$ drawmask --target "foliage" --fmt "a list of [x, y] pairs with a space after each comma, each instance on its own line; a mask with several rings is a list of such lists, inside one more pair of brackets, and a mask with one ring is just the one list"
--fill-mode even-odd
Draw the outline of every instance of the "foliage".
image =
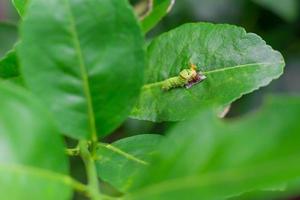
[[[273, 187], [279, 184], [287, 182], [300, 175], [298, 167], [300, 163], [299, 135], [300, 129], [297, 118], [300, 114], [300, 98], [286, 97], [274, 97], [269, 99], [260, 112], [252, 114], [234, 122], [228, 121], [222, 121], [217, 118], [214, 113], [209, 110], [205, 110], [190, 120], [177, 126], [168, 134], [168, 138], [163, 141], [159, 148], [159, 154], [155, 156], [152, 162], [154, 166], [149, 168], [142, 176], [139, 184], [131, 195], [129, 199], [184, 199], [187, 195], [189, 199], [197, 199], [200, 197], [207, 200], [214, 199], [223, 199], [229, 196], [234, 196], [243, 192]], [[172, 144], [172, 149], [169, 148], [168, 144]], [[198, 156], [196, 159], [190, 155]]]
[[[127, 115], [138, 94], [141, 85], [144, 62], [143, 42], [139, 28], [132, 12], [125, 0], [104, 1], [94, 0], [88, 2], [84, 1], [69, 1], [53, 0], [49, 6], [48, 0], [32, 0], [28, 8], [28, 13], [21, 26], [21, 42], [18, 51], [22, 67], [22, 74], [29, 89], [40, 96], [43, 101], [50, 106], [50, 110], [54, 113], [56, 120], [61, 132], [78, 139], [83, 138], [97, 140], [97, 136], [108, 134], [121, 123]], [[121, 95], [113, 95], [117, 89]], [[46, 41], [44, 36], [46, 32], [48, 36]], [[41, 56], [35, 57], [40, 54], [42, 48], [43, 52]], [[34, 72], [38, 76], [31, 76]], [[61, 16], [58, 20], [56, 15]]]
[[[263, 40], [255, 34], [247, 33], [241, 28], [229, 25], [217, 25], [206, 23], [196, 23], [194, 24], [186, 24], [160, 36], [152, 41], [148, 48], [148, 57], [149, 63], [145, 73], [145, 84], [142, 89], [142, 93], [138, 102], [132, 113], [133, 118], [157, 121], [173, 121], [185, 119], [195, 110], [209, 104], [220, 105], [227, 105], [241, 96], [269, 83], [273, 79], [278, 77], [282, 74], [284, 63], [282, 56], [267, 46]], [[166, 92], [161, 89], [162, 85], [162, 81], [177, 74], [183, 69], [188, 67], [189, 63], [196, 64], [201, 72], [208, 77], [203, 83], [197, 85], [188, 90], [179, 89]], [[185, 109], [177, 109], [181, 107]]]
[[[146, 15], [139, 18], [127, 0], [18, 0], [11, 0], [21, 16], [18, 35], [16, 26], [5, 23], [0, 24], [1, 46], [0, 58], [0, 199], [64, 200], [71, 199], [75, 192], [94, 200], [129, 199], [203, 199], [207, 200], [245, 197], [250, 191], [253, 196], [273, 197], [273, 191], [283, 190], [288, 193], [296, 191], [299, 187], [300, 141], [298, 117], [300, 113], [300, 96], [270, 96], [258, 111], [236, 119], [219, 118], [220, 111], [244, 95], [265, 86], [282, 75], [285, 63], [282, 55], [267, 44], [260, 36], [233, 25], [198, 22], [185, 24], [156, 37], [147, 45], [144, 37], [169, 11], [175, 1], [147, 1], [152, 3]], [[124, 137], [113, 133], [128, 117], [156, 122], [174, 122], [170, 130], [161, 130], [158, 135], [149, 130], [130, 137]], [[162, 82], [177, 75], [192, 64], [197, 65], [197, 71], [208, 78], [188, 89], [181, 87], [166, 91], [162, 89]], [[85, 167], [86, 181], [79, 181], [70, 173], [75, 167], [68, 157], [80, 157]], [[271, 188], [269, 193], [261, 193]]]

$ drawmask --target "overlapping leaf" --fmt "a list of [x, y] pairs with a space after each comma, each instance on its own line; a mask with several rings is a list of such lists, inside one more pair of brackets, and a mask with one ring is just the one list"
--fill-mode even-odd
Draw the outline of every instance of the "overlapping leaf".
[[[243, 95], [268, 84], [274, 79], [279, 77], [283, 73], [284, 62], [283, 58], [279, 52], [275, 51], [269, 46], [258, 36], [252, 33], [246, 33], [245, 29], [230, 25], [218, 25], [206, 23], [195, 23], [181, 26], [154, 39], [148, 48], [148, 57], [149, 63], [145, 73], [146, 80], [138, 102], [132, 113], [133, 118], [155, 121], [174, 121], [186, 119], [192, 113], [199, 109], [211, 104], [222, 106], [227, 105]], [[171, 77], [178, 76], [181, 70], [188, 68], [190, 63], [195, 64], [207, 77], [207, 79], [189, 89], [181, 88], [173, 89], [169, 91], [163, 91], [162, 88], [163, 81]]]
[[108, 144], [101, 144], [97, 152], [99, 156], [97, 163], [97, 168], [99, 176], [105, 181], [107, 181], [118, 189], [123, 192], [127, 191], [133, 184], [138, 173], [148, 165], [151, 163], [147, 163], [155, 152], [156, 152], [159, 145], [163, 138], [163, 137], [159, 135], [150, 134], [148, 135], [140, 135], [134, 136], [116, 141], [112, 145]]

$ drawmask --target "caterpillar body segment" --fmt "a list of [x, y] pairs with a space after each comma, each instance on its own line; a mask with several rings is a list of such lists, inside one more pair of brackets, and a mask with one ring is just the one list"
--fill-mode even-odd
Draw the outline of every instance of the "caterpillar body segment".
[[162, 89], [166, 91], [171, 89], [173, 88], [182, 87], [186, 84], [186, 80], [183, 78], [179, 76], [177, 77], [173, 77], [166, 80], [164, 82], [162, 86]]

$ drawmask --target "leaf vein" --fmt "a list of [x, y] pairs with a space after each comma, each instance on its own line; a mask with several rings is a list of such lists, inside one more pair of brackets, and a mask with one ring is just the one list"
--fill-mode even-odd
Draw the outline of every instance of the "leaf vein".
[[[209, 74], [221, 72], [229, 70], [233, 70], [235, 69], [249, 67], [255, 65], [267, 65], [280, 64], [284, 64], [284, 62], [275, 63], [271, 63], [263, 62], [261, 63], [252, 63], [240, 65], [238, 65], [230, 67], [226, 67], [209, 71], [201, 72], [205, 75], [207, 75]], [[154, 82], [154, 83], [145, 84], [142, 88], [143, 89], [149, 89], [153, 87], [160, 86], [164, 83], [164, 79], [163, 81]]]
[[99, 147], [103, 147], [116, 153], [120, 155], [121, 155], [129, 160], [130, 160], [143, 165], [148, 165], [149, 163], [136, 157], [135, 156], [124, 151], [112, 145], [103, 143], [98, 143], [98, 144]]
[[66, 6], [69, 13], [69, 19], [71, 26], [70, 26], [74, 45], [78, 58], [80, 69], [82, 76], [83, 85], [84, 93], [87, 99], [87, 105], [89, 121], [89, 125], [91, 130], [92, 138], [93, 141], [97, 141], [97, 133], [95, 119], [94, 111], [93, 107], [92, 98], [90, 92], [89, 79], [85, 62], [84, 61], [82, 50], [77, 32], [75, 21], [69, 1], [70, 0], [65, 0]]

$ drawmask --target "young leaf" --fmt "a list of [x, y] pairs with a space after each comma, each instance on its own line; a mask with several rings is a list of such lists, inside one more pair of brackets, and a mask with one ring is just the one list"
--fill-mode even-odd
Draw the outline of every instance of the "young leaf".
[[149, 12], [146, 13], [146, 16], [143, 16], [141, 21], [143, 32], [146, 33], [154, 27], [165, 15], [169, 13], [173, 6], [175, 2], [175, 0], [152, 0], [151, 2], [151, 6]]
[[27, 8], [27, 13], [21, 27], [22, 42], [18, 51], [20, 61], [22, 68], [22, 74], [28, 87], [41, 98], [54, 114], [61, 132], [75, 138], [91, 138], [96, 140], [97, 134], [102, 136], [108, 134], [126, 118], [138, 95], [142, 83], [144, 60], [143, 40], [141, 32], [132, 10], [126, 0], [51, 0], [50, 4], [48, 0], [31, 0]]
[[[193, 23], [184, 25], [160, 36], [149, 45], [148, 52], [148, 57], [149, 63], [145, 73], [146, 83], [143, 88], [138, 102], [132, 113], [133, 118], [155, 121], [174, 121], [186, 119], [191, 113], [210, 104], [221, 106], [227, 105], [243, 95], [268, 84], [272, 80], [279, 77], [283, 73], [284, 61], [280, 53], [275, 51], [269, 46], [258, 36], [252, 33], [246, 33], [244, 29], [230, 25], [218, 25], [206, 23]], [[189, 89], [182, 88], [178, 88], [167, 91], [162, 90], [163, 81], [172, 77], [179, 75], [180, 71], [189, 67], [189, 63], [195, 64], [198, 68], [207, 77], [204, 81], [193, 86]]]
[[21, 17], [23, 17], [25, 13], [25, 10], [29, 0], [12, 0], [12, 2], [14, 6], [18, 12]]
[[0, 59], [11, 49], [17, 40], [17, 36], [18, 36], [17, 32], [17, 28], [15, 25], [3, 22], [0, 22]]
[[219, 120], [211, 111], [204, 111], [191, 120], [180, 124], [171, 131], [166, 139], [162, 142], [157, 155], [152, 162], [156, 164], [150, 167], [142, 174], [140, 183], [137, 188], [128, 197], [128, 199], [141, 199], [145, 200], [150, 199], [203, 199], [207, 200], [222, 199], [240, 194], [244, 192], [274, 187], [300, 176], [299, 166], [300, 164], [300, 127], [299, 123], [300, 109], [300, 98], [296, 97], [278, 97], [270, 99], [259, 113], [252, 114], [241, 119], [229, 122]]
[[289, 21], [291, 22], [296, 20], [298, 16], [299, 11], [299, 7], [300, 5], [298, 0], [286, 0], [282, 1], [266, 0], [252, 0], [256, 3], [272, 11], [287, 21]]
[[39, 103], [35, 101], [33, 97], [22, 90], [12, 85], [5, 84], [0, 84], [0, 175], [0, 199], [27, 199], [38, 200], [42, 199], [49, 200], [55, 199], [60, 200], [70, 199], [71, 195], [70, 178], [66, 175], [68, 172], [68, 162], [64, 152], [64, 146], [62, 140], [51, 119], [48, 114]]
[[97, 153], [99, 157], [98, 161], [96, 163], [99, 176], [105, 181], [111, 184], [119, 190], [123, 192], [127, 191], [133, 184], [138, 173], [147, 166], [151, 156], [157, 151], [157, 148], [161, 141], [162, 141], [163, 137], [159, 135], [150, 134], [148, 135], [140, 135], [134, 136], [116, 141], [112, 145], [108, 144], [100, 144]]

